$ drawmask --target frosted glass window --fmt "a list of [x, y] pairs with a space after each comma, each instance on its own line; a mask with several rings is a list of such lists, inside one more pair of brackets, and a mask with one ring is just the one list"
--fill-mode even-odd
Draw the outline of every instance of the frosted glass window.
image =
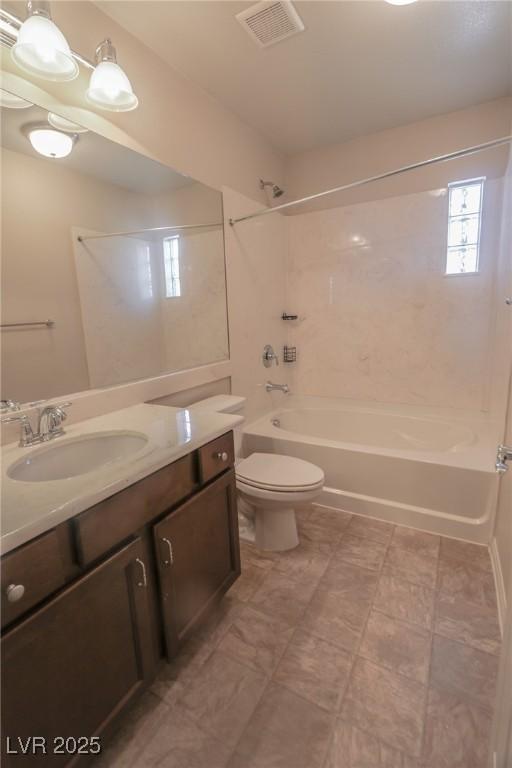
[[179, 254], [179, 236], [174, 236], [164, 239], [163, 243], [164, 247], [164, 260], [165, 282], [166, 298], [181, 297], [180, 269]]
[[484, 178], [449, 184], [449, 191], [448, 243], [446, 265], [446, 275], [474, 273], [478, 272], [479, 251]]

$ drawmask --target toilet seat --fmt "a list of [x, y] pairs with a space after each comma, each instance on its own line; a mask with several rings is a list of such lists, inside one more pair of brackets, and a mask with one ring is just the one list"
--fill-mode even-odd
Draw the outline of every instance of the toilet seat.
[[309, 462], [293, 457], [276, 454], [260, 453], [255, 453], [241, 461], [236, 467], [237, 485], [251, 493], [251, 489], [265, 491], [278, 494], [291, 493], [302, 494], [317, 490], [323, 487], [325, 478], [322, 470]]

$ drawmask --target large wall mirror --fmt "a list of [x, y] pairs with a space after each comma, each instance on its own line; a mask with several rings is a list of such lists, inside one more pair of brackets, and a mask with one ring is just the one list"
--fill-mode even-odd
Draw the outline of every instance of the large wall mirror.
[[164, 374], [228, 358], [228, 342], [222, 199], [221, 193], [108, 139], [70, 123], [29, 103], [23, 108], [2, 107], [2, 299], [1, 398], [28, 402]]

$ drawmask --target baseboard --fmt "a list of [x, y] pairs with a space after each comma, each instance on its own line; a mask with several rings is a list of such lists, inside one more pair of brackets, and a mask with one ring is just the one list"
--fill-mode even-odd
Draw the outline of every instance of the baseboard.
[[490, 553], [494, 577], [497, 597], [499, 620], [501, 633], [503, 637], [504, 624], [507, 610], [507, 601], [501, 563], [496, 539], [494, 536], [490, 545]]

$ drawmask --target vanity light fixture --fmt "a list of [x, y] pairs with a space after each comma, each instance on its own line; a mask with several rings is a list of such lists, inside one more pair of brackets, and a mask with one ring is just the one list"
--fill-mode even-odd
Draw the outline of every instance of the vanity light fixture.
[[411, 4], [417, 1], [418, 0], [384, 0], [389, 4], [396, 5], [398, 6]]
[[60, 159], [68, 156], [71, 152], [78, 138], [77, 134], [66, 133], [54, 129], [44, 124], [33, 124], [24, 128], [24, 132], [34, 149], [40, 154], [46, 157], [54, 159]]
[[117, 64], [116, 51], [110, 39], [106, 38], [96, 49], [96, 65], [90, 79], [89, 87], [86, 93], [87, 100], [95, 106], [108, 111], [120, 112], [134, 110], [138, 105], [138, 99], [134, 93], [130, 82], [122, 68]]
[[59, 131], [63, 131], [67, 133], [76, 134], [85, 133], [90, 130], [70, 120], [52, 112], [48, 112], [48, 121], [51, 126]]
[[138, 107], [138, 99], [126, 74], [117, 62], [115, 49], [110, 39], [105, 39], [96, 49], [95, 62], [71, 49], [63, 34], [51, 19], [50, 4], [47, 0], [27, 0], [27, 18], [23, 22], [18, 16], [0, 7], [0, 44], [10, 48], [13, 61], [23, 70], [29, 74], [53, 81], [67, 81], [78, 77], [80, 65], [92, 71], [86, 98], [89, 103], [104, 110], [116, 112], [130, 111]]
[[32, 103], [20, 97], [5, 90], [0, 88], [0, 107], [3, 107], [13, 109], [24, 109], [33, 106]]
[[45, 0], [28, 0], [27, 7], [28, 18], [23, 22], [18, 32], [17, 39], [11, 49], [11, 57], [20, 68], [29, 74], [37, 76], [50, 81], [67, 81], [75, 79], [79, 73], [78, 65], [63, 34], [52, 20], [50, 13], [50, 4]]

